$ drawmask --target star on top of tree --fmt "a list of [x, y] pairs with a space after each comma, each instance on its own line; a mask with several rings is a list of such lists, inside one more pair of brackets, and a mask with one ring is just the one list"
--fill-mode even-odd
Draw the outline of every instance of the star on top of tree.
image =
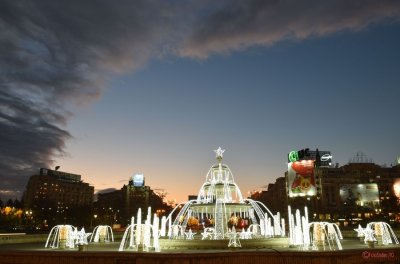
[[225, 153], [225, 149], [221, 149], [221, 147], [220, 147], [216, 150], [213, 151], [216, 153], [216, 157], [219, 158], [219, 157], [222, 158], [223, 156], [224, 151]]

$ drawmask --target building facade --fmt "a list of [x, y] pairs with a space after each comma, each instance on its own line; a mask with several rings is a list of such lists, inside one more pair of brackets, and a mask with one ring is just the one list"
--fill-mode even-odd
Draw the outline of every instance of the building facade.
[[371, 162], [351, 162], [343, 166], [314, 168], [315, 183], [317, 192], [313, 195], [295, 196], [290, 197], [289, 188], [292, 187], [288, 183], [288, 172], [285, 172], [285, 177], [277, 178], [276, 182], [268, 185], [268, 190], [253, 194], [252, 198], [262, 201], [273, 212], [279, 212], [286, 217], [289, 204], [292, 208], [292, 213], [296, 209], [303, 210], [306, 205], [308, 208], [309, 214], [309, 219], [313, 221], [322, 221], [335, 222], [343, 226], [355, 226], [373, 221], [384, 221], [393, 225], [400, 225], [400, 164], [390, 167], [380, 166]]
[[165, 203], [164, 204], [163, 198], [152, 190], [149, 186], [144, 185], [144, 178], [140, 181], [136, 180], [138, 179], [137, 174], [130, 179], [128, 184], [124, 185], [121, 189], [105, 193], [99, 193], [97, 202], [95, 204], [95, 209], [96, 221], [102, 221], [112, 226], [118, 224], [125, 226], [129, 224], [132, 216], [136, 217], [140, 207], [144, 218], [147, 214], [148, 207], [152, 207], [153, 213], [157, 213], [159, 215], [166, 215], [172, 208]]
[[319, 220], [340, 222], [343, 226], [350, 225], [352, 226], [361, 223], [377, 220], [381, 220], [393, 224], [400, 224], [400, 197], [398, 190], [400, 183], [400, 165], [389, 167], [383, 167], [370, 162], [364, 163], [350, 163], [339, 168], [316, 168], [315, 173], [316, 177], [320, 182], [321, 189], [319, 195], [311, 198], [309, 202], [313, 213], [312, 217]]
[[24, 207], [32, 211], [38, 225], [49, 226], [68, 222], [71, 224], [83, 221], [84, 214], [75, 212], [84, 209], [83, 212], [91, 211], [94, 193], [94, 187], [86, 183], [81, 180], [81, 175], [41, 168], [39, 174], [31, 176], [29, 180], [23, 197]]
[[282, 217], [286, 217], [288, 201], [287, 193], [286, 188], [286, 181], [285, 177], [280, 177], [276, 179], [275, 183], [269, 183], [266, 190], [258, 191], [254, 191], [250, 193], [250, 198], [254, 200], [260, 201], [269, 208], [271, 212], [275, 214], [280, 211]]

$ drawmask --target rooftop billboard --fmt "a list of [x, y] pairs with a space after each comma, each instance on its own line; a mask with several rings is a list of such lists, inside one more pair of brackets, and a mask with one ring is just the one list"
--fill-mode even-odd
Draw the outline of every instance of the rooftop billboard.
[[292, 162], [304, 160], [314, 160], [315, 162], [315, 167], [330, 167], [332, 164], [332, 156], [330, 151], [319, 151], [317, 148], [315, 151], [308, 148], [306, 148], [301, 150], [295, 151], [290, 151], [288, 155], [288, 162]]
[[317, 190], [315, 181], [314, 170], [314, 160], [301, 160], [303, 161], [288, 162], [288, 174], [287, 181], [288, 187], [289, 197], [304, 196], [313, 196], [317, 194]]
[[143, 173], [137, 173], [132, 176], [133, 185], [137, 187], [141, 187], [144, 186], [144, 177]]

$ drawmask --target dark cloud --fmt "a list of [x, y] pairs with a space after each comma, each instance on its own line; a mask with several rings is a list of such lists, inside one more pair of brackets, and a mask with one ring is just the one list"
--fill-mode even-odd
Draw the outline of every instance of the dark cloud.
[[10, 1], [0, 2], [0, 161], [0, 175], [1, 179], [0, 196], [20, 197], [29, 176], [38, 171], [40, 167], [51, 166], [54, 158], [64, 154], [65, 143], [72, 136], [63, 128], [76, 107], [99, 97], [104, 89], [107, 79], [113, 74], [127, 71], [140, 67], [152, 56], [160, 56], [159, 47], [163, 45], [162, 41], [174, 36], [167, 20], [174, 13], [163, 7], [163, 2], [141, 1], [93, 1]]
[[34, 171], [37, 173], [40, 167], [44, 167], [52, 163], [52, 157], [62, 154], [66, 139], [71, 137], [69, 133], [55, 125], [64, 122], [65, 117], [50, 109], [46, 106], [40, 105], [32, 100], [17, 95], [6, 86], [2, 86], [0, 93], [0, 174], [2, 180], [0, 191], [0, 196], [7, 197], [20, 198], [22, 187], [26, 185], [27, 179], [27, 175], [32, 175]]
[[239, 50], [256, 45], [271, 45], [283, 40], [300, 40], [310, 37], [318, 37], [345, 30], [360, 30], [370, 24], [384, 19], [398, 17], [400, 13], [400, 2], [395, 0], [384, 1], [364, 0], [349, 1], [345, 0], [332, 0], [326, 1], [312, 0], [304, 1], [254, 0], [243, 1], [238, 0], [234, 0], [226, 2], [217, 9], [209, 9], [194, 25], [192, 36], [187, 38], [179, 54], [185, 56], [204, 58], [214, 53], [225, 53], [235, 50]]
[[302, 39], [312, 36], [322, 36], [342, 30], [358, 30], [373, 22], [399, 16], [399, 1], [337, 1], [250, 1], [171, 1], [91, 0], [83, 1], [59, 0], [23, 1], [5, 0], [0, 2], [0, 175], [1, 179], [0, 196], [19, 197], [26, 184], [27, 178], [41, 167], [51, 166], [57, 156], [64, 155], [65, 144], [72, 136], [65, 129], [65, 125], [78, 106], [99, 98], [106, 86], [107, 80], [116, 74], [134, 70], [143, 66], [149, 59], [172, 55], [204, 58], [213, 53], [225, 53], [255, 45], [270, 45], [285, 39]]

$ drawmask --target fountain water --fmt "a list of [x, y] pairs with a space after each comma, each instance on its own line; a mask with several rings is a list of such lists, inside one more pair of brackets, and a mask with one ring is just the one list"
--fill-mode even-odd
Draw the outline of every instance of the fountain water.
[[342, 235], [339, 228], [336, 223], [320, 222], [311, 222], [309, 225], [310, 235], [311, 233], [310, 241], [312, 241], [312, 249], [317, 250], [321, 248], [324, 250], [326, 249], [326, 244], [329, 248], [329, 250], [333, 250], [337, 249], [342, 250], [342, 246], [340, 240], [343, 239]]
[[159, 220], [158, 216], [154, 213], [153, 222], [152, 224], [151, 220], [151, 209], [149, 206], [147, 217], [144, 224], [142, 224], [141, 217], [141, 209], [139, 208], [137, 215], [137, 221], [135, 225], [135, 219], [133, 216], [131, 219], [131, 223], [126, 229], [123, 236], [119, 249], [119, 251], [129, 250], [138, 251], [150, 251], [151, 248], [153, 248], [155, 252], [160, 252], [159, 237]]
[[90, 242], [114, 242], [114, 239], [113, 232], [111, 227], [107, 225], [97, 225], [93, 230], [93, 234], [91, 237]]
[[378, 243], [378, 245], [384, 245], [393, 244], [391, 243], [399, 244], [399, 242], [395, 234], [390, 225], [384, 222], [370, 222], [372, 223], [368, 223], [366, 228], [369, 229], [373, 230], [376, 237], [376, 239]]
[[308, 210], [306, 206], [304, 210], [305, 212], [305, 216], [301, 216], [300, 210], [296, 209], [295, 215], [292, 214], [292, 211], [290, 206], [288, 206], [289, 230], [289, 245], [292, 246], [299, 246], [305, 249], [308, 249], [309, 244], [310, 246], [310, 241], [308, 233], [309, 233], [308, 212]]
[[[285, 236], [285, 220], [281, 218], [279, 212], [275, 215], [261, 202], [243, 198], [240, 190], [234, 181], [232, 173], [227, 165], [222, 164], [223, 150], [219, 148], [215, 150], [218, 163], [211, 166], [206, 176], [206, 181], [200, 188], [197, 199], [182, 203], [176, 206], [168, 216], [161, 219], [161, 224], [156, 214], [151, 222], [151, 211], [150, 207], [144, 225], [141, 219], [141, 210], [139, 209], [136, 220], [132, 217], [131, 224], [127, 227], [118, 250], [141, 250], [148, 251], [151, 247], [156, 251], [160, 250], [160, 243], [167, 248], [183, 247], [188, 248], [207, 248], [207, 244], [215, 248], [228, 246], [223, 241], [230, 239], [229, 246], [236, 246], [240, 245], [239, 239], [261, 239]], [[276, 243], [283, 244], [286, 239], [276, 239]], [[203, 243], [202, 240], [216, 240], [211, 243]], [[187, 240], [186, 244], [175, 240]], [[249, 242], [252, 246], [258, 244]]]
[[313, 222], [309, 223], [308, 216], [308, 209], [306, 206], [304, 209], [304, 216], [301, 215], [300, 210], [297, 209], [294, 215], [292, 214], [292, 210], [290, 206], [288, 206], [289, 226], [289, 246], [297, 246], [304, 250], [309, 250], [311, 245], [311, 249], [316, 250], [321, 248], [325, 251], [327, 245], [330, 251], [336, 249], [342, 250], [340, 239], [343, 239], [342, 235], [339, 228], [336, 224], [332, 223], [324, 222]]
[[[232, 172], [227, 165], [222, 163], [224, 149], [218, 148], [215, 152], [218, 163], [211, 166], [206, 176], [206, 180], [200, 189], [196, 200], [192, 200], [181, 204], [174, 209], [166, 219], [169, 225], [168, 237], [172, 239], [182, 238], [186, 230], [203, 230], [203, 234], [202, 239], [220, 240], [224, 239], [228, 239], [228, 229], [234, 228], [241, 231], [250, 229], [253, 238], [265, 237], [284, 236], [284, 227], [281, 226], [281, 221], [279, 213], [275, 215], [261, 202], [250, 199], [244, 199], [238, 186], [234, 181]], [[181, 208], [175, 219], [172, 219], [175, 211]]]
[[71, 225], [57, 225], [52, 228], [49, 234], [46, 242], [45, 247], [65, 249], [66, 248], [74, 248], [77, 236], [77, 228]]

